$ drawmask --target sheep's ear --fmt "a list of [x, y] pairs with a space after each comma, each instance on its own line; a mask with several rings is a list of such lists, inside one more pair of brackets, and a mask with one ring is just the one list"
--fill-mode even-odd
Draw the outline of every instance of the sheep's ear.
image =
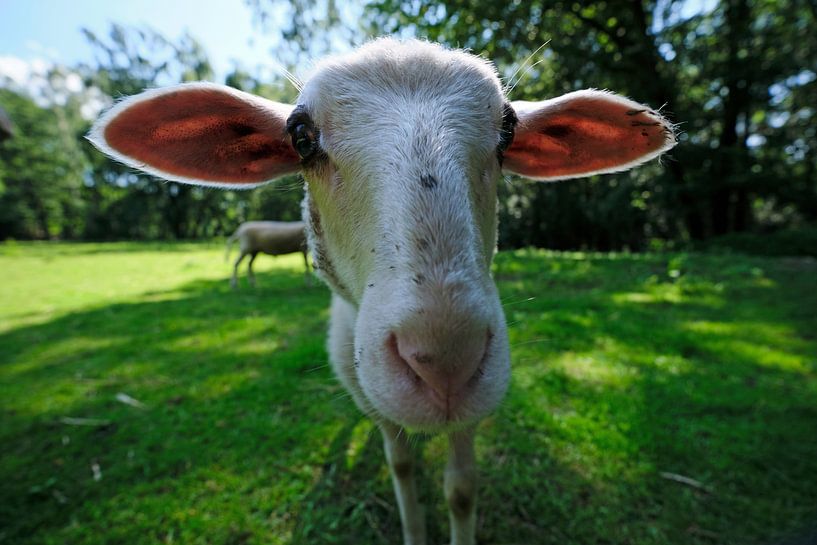
[[611, 93], [594, 90], [585, 90], [567, 94], [555, 99], [539, 102], [512, 102], [518, 120], [513, 141], [504, 154], [503, 170], [537, 180], [556, 180], [624, 170], [656, 157], [676, 144], [673, 126], [662, 116], [645, 106]]
[[132, 167], [166, 179], [185, 183], [230, 188], [249, 188], [299, 170], [299, 157], [292, 147], [285, 128], [292, 106], [274, 102], [227, 87], [208, 83], [195, 83], [147, 91], [119, 102], [97, 121], [88, 135], [89, 140], [103, 152]]

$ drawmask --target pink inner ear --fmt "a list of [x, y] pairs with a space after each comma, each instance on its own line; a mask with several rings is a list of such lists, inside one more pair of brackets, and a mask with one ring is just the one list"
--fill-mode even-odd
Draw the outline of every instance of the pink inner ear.
[[104, 129], [104, 137], [108, 145], [118, 152], [173, 177], [230, 184], [260, 183], [298, 169], [299, 158], [291, 146], [284, 127], [286, 119], [279, 113], [220, 90], [203, 88], [185, 88], [133, 103], [113, 118]]
[[596, 92], [553, 101], [542, 103], [540, 108], [520, 114], [520, 123], [511, 147], [505, 152], [505, 168], [511, 172], [537, 179], [558, 179], [621, 170], [648, 159], [671, 145], [674, 141], [671, 129], [665, 120], [650, 110], [631, 101], [603, 93]]

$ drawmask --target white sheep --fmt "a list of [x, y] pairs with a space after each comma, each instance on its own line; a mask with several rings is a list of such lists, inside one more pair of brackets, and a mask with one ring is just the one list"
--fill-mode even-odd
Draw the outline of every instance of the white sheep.
[[237, 280], [238, 268], [242, 260], [249, 254], [250, 258], [248, 264], [248, 280], [251, 285], [255, 286], [255, 278], [252, 268], [253, 263], [258, 253], [264, 253], [275, 256], [298, 252], [302, 253], [304, 257], [306, 279], [309, 280], [309, 271], [305, 225], [304, 221], [290, 222], [262, 221], [243, 222], [239, 227], [227, 240], [225, 260], [229, 258], [230, 250], [235, 241], [239, 242], [240, 253], [234, 264], [231, 282], [232, 287], [237, 287]]
[[251, 187], [300, 170], [307, 182], [303, 209], [316, 270], [333, 291], [328, 346], [333, 369], [362, 411], [373, 418], [381, 430], [403, 526], [405, 544], [425, 544], [425, 523], [414, 482], [414, 464], [405, 429], [447, 433], [451, 448], [444, 481], [453, 545], [471, 545], [475, 542], [476, 470], [474, 435], [478, 422], [497, 407], [509, 383], [510, 354], [504, 315], [490, 269], [497, 237], [496, 188], [503, 171], [538, 180], [566, 179], [626, 169], [662, 154], [676, 143], [671, 125], [652, 109], [608, 92], [586, 90], [539, 102], [509, 102], [494, 67], [479, 57], [424, 41], [375, 40], [352, 53], [321, 61], [303, 86], [296, 106], [273, 102], [218, 85], [202, 83], [152, 90], [118, 103], [97, 122], [89, 138], [102, 150], [125, 163], [170, 180], [219, 187]]

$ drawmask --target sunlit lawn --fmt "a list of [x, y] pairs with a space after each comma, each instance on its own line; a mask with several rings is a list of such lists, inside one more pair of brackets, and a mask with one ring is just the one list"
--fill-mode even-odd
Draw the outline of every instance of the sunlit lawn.
[[[325, 365], [324, 336], [328, 290], [304, 284], [300, 256], [257, 259], [259, 288], [229, 289], [221, 244], [7, 244], [0, 247], [0, 543], [68, 543], [359, 544], [400, 542], [399, 520], [376, 432], [356, 411]], [[514, 378], [509, 396], [497, 414], [483, 423], [478, 443], [481, 473], [478, 542], [486, 544], [764, 544], [817, 527], [817, 261], [694, 255], [587, 255], [523, 251], [499, 255], [495, 269], [510, 325]], [[425, 463], [420, 479], [432, 544], [445, 544], [448, 524], [441, 488], [445, 441], [431, 437], [417, 442]], [[686, 484], [667, 478], [667, 472], [695, 480]], [[144, 406], [122, 403], [116, 395], [126, 394]]]

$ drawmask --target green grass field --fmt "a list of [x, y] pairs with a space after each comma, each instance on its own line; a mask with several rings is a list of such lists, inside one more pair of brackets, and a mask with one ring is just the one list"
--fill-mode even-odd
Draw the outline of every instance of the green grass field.
[[[99, 544], [349, 544], [400, 543], [399, 521], [377, 431], [354, 408], [327, 368], [324, 341], [329, 293], [323, 286], [304, 286], [300, 255], [257, 259], [259, 288], [230, 290], [221, 244], [25, 244], [0, 245], [0, 423], [0, 543]], [[508, 397], [496, 415], [483, 422], [477, 445], [481, 471], [478, 535], [480, 544], [764, 544], [817, 527], [817, 261], [697, 255], [595, 255], [522, 251], [498, 255], [495, 270], [510, 326], [514, 377]], [[446, 443], [441, 437], [422, 437], [416, 446], [424, 461], [419, 484], [427, 509], [430, 544], [446, 543], [448, 524], [441, 487]], [[665, 478], [663, 471], [695, 479], [703, 488]], [[138, 408], [117, 399], [123, 393], [144, 404]]]

